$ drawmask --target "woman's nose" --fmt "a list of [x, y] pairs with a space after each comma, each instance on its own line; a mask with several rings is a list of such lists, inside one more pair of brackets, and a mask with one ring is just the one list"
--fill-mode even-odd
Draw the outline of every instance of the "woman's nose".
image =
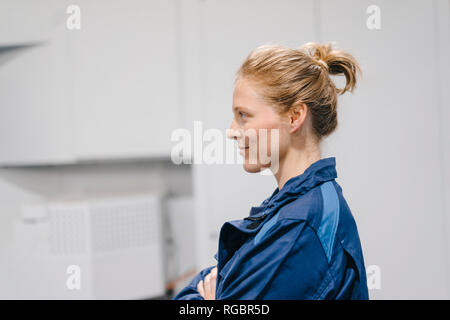
[[232, 124], [228, 130], [227, 134], [227, 138], [230, 139], [239, 140], [241, 138], [242, 134], [240, 129], [239, 128], [235, 128]]
[[235, 129], [230, 128], [227, 133], [227, 138], [230, 139], [238, 140], [239, 139], [241, 135], [240, 136], [240, 131]]
[[237, 140], [241, 137], [241, 131], [236, 125], [234, 120], [233, 120], [227, 133], [227, 138]]

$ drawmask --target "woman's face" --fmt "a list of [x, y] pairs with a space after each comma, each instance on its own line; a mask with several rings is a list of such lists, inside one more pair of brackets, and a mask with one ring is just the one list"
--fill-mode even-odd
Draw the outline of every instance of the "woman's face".
[[261, 99], [251, 82], [243, 78], [236, 81], [234, 89], [232, 110], [234, 115], [229, 132], [228, 137], [237, 141], [241, 154], [244, 158], [244, 169], [248, 172], [258, 172], [269, 167], [273, 170], [277, 170], [279, 161], [284, 156], [289, 144], [289, 129], [286, 118], [284, 118], [271, 106]]

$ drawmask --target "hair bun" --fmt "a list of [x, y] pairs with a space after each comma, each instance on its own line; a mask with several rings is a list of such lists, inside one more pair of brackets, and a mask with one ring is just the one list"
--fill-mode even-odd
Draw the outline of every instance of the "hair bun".
[[327, 71], [329, 70], [329, 66], [328, 65], [324, 60], [320, 59], [315, 59], [316, 62]]
[[325, 45], [315, 42], [309, 42], [299, 48], [312, 58], [317, 65], [319, 65], [329, 72], [330, 75], [344, 75], [346, 79], [346, 83], [345, 87], [341, 89], [337, 89], [339, 95], [348, 91], [352, 92], [356, 86], [357, 78], [357, 74], [361, 74], [361, 68], [356, 59], [352, 55], [345, 51], [336, 49], [333, 48], [334, 42]]
[[329, 64], [328, 66], [330, 51], [331, 53], [332, 49], [331, 44], [325, 45], [319, 43], [313, 42], [308, 42], [301, 47], [317, 64], [318, 65], [325, 68], [325, 70], [329, 71]]

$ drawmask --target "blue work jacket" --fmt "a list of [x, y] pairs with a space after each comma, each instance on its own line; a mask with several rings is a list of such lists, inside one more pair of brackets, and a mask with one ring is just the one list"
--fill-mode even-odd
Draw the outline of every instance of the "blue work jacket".
[[[363, 254], [355, 220], [338, 184], [335, 180], [337, 176], [334, 156], [316, 161], [300, 175], [290, 178], [280, 190], [276, 188], [270, 197], [264, 200], [260, 206], [252, 207], [249, 216], [241, 220], [235, 220], [224, 223], [220, 231], [218, 247], [215, 257], [217, 261], [216, 299], [369, 299]], [[198, 300], [202, 298], [196, 289], [197, 285], [215, 265], [202, 270], [194, 278], [174, 299]]]

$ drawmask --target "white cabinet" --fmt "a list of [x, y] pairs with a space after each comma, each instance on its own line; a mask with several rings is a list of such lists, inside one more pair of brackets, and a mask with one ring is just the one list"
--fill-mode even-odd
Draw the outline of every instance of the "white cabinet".
[[70, 132], [67, 127], [68, 87], [67, 78], [68, 68], [64, 37], [65, 31], [65, 7], [52, 1], [40, 1], [41, 7], [37, 3], [26, 1], [2, 1], [0, 5], [0, 147], [0, 163], [12, 165], [69, 162], [73, 160], [73, 155], [70, 149]]
[[36, 1], [22, 0], [2, 0], [0, 3], [0, 45], [7, 45], [17, 43], [27, 43], [45, 40], [49, 39], [58, 28], [65, 25], [66, 15], [66, 6], [72, 2], [64, 0], [40, 0]]
[[[46, 1], [38, 7], [8, 1], [2, 4], [2, 9], [8, 7], [9, 16], [3, 11], [0, 16], [8, 16], [0, 22], [2, 39], [0, 47], [0, 164], [5, 165], [52, 163], [63, 163], [81, 160], [136, 157], [168, 157], [172, 146], [171, 137], [172, 130], [182, 125], [179, 73], [179, 60], [177, 18], [177, 2], [173, 0], [142, 1], [138, 0], [92, 1], [80, 0], [75, 3], [80, 9], [81, 29], [68, 30], [65, 23], [71, 14], [66, 12], [68, 6], [74, 4], [69, 1]], [[12, 18], [21, 15], [25, 25], [31, 20], [31, 27], [24, 28]], [[38, 43], [35, 47], [11, 50], [9, 45], [27, 45]]]
[[[276, 43], [295, 48], [314, 38], [314, 12], [313, 1], [202, 1], [183, 1], [182, 33], [184, 60], [189, 69], [184, 72], [186, 86], [185, 90], [189, 92], [186, 103], [191, 120], [203, 120], [203, 129], [217, 128], [225, 135], [225, 131], [230, 125], [232, 118], [232, 100], [234, 76], [239, 66], [252, 49], [266, 43]], [[193, 174], [196, 199], [198, 260], [200, 268], [215, 263], [213, 257], [217, 249], [218, 232], [225, 221], [247, 217], [252, 205], [258, 205], [273, 192], [276, 186], [275, 177], [246, 173], [241, 165], [221, 164], [213, 165], [199, 164], [193, 166]]]
[[170, 139], [172, 130], [181, 126], [181, 116], [179, 78], [179, 55], [177, 33], [176, 1], [170, 0], [145, 1], [141, 0], [91, 1], [78, 1], [82, 11], [82, 28], [77, 31], [69, 32], [70, 42], [71, 77], [73, 92], [72, 108], [73, 114], [72, 120], [76, 121], [75, 150], [78, 158], [94, 158], [132, 156], [169, 156], [172, 145]]

